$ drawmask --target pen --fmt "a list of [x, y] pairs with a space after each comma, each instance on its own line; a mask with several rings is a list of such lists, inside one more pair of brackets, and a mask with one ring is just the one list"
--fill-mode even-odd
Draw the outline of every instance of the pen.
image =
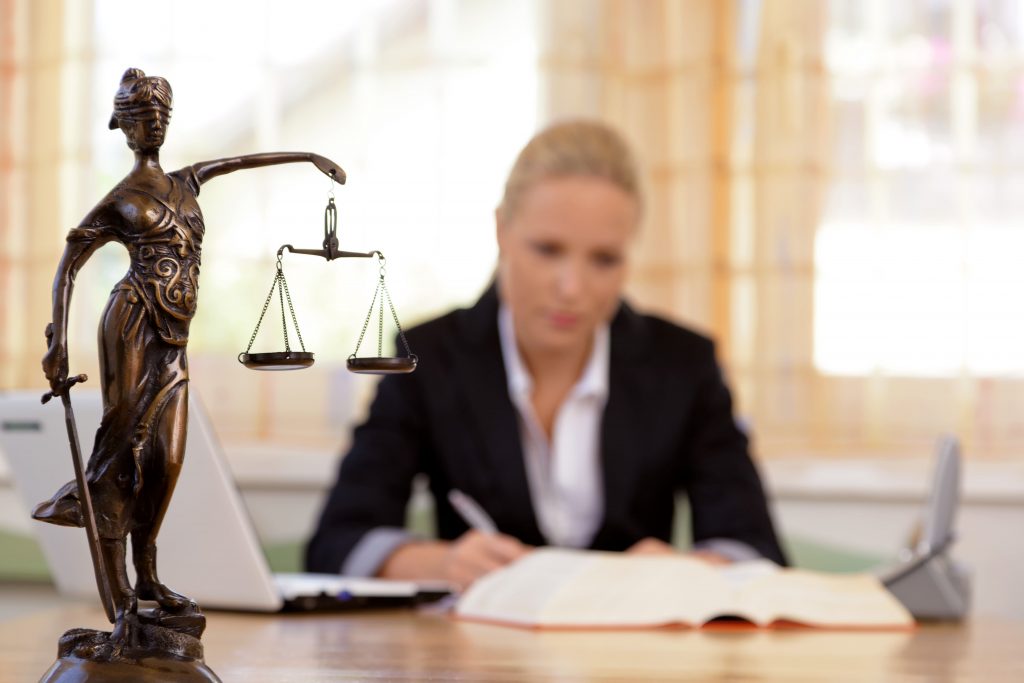
[[448, 500], [466, 523], [472, 528], [486, 534], [494, 534], [498, 532], [497, 526], [491, 518], [476, 501], [459, 490], [453, 489], [448, 492]]

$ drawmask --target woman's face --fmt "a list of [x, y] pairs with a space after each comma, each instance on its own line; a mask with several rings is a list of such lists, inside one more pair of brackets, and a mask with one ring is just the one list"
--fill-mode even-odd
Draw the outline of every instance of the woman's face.
[[155, 109], [134, 115], [132, 119], [119, 120], [119, 126], [126, 136], [128, 147], [134, 151], [149, 153], [158, 151], [164, 141], [169, 120], [169, 112], [162, 109]]
[[627, 250], [638, 224], [639, 210], [636, 199], [613, 183], [595, 176], [569, 176], [546, 179], [527, 189], [511, 216], [498, 211], [499, 281], [503, 301], [511, 310], [519, 344], [526, 349], [543, 352], [578, 352], [587, 348], [597, 327], [609, 320], [617, 309], [625, 279]]

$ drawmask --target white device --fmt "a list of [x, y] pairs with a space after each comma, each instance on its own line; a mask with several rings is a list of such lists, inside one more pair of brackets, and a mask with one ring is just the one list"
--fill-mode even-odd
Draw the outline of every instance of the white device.
[[924, 510], [920, 537], [915, 546], [906, 548], [897, 564], [884, 570], [880, 576], [886, 586], [917, 619], [961, 619], [967, 614], [970, 601], [970, 577], [967, 569], [950, 558], [950, 549], [955, 539], [954, 523], [960, 497], [961, 454], [958, 440], [952, 436], [944, 436], [937, 445], [932, 486]]
[[[206, 413], [194, 394], [189, 403], [189, 422], [185, 458], [180, 477], [157, 540], [159, 577], [168, 587], [195, 600], [202, 607], [267, 612], [416, 604], [442, 597], [450, 592], [445, 584], [395, 581], [317, 574], [272, 574]], [[0, 393], [0, 445], [27, 513], [38, 503], [52, 496], [59, 487], [74, 477], [63, 411], [58, 401], [41, 406], [39, 392]], [[96, 599], [96, 584], [84, 530], [33, 521], [32, 526], [59, 592], [66, 595]], [[85, 458], [90, 452], [102, 413], [101, 395], [97, 390], [78, 386], [70, 394]]]

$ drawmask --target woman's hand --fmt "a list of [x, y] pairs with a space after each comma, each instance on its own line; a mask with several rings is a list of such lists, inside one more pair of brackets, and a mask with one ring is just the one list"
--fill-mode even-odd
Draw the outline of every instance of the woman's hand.
[[704, 561], [705, 562], [714, 565], [727, 565], [733, 562], [731, 559], [721, 554], [708, 550], [694, 550], [687, 553], [687, 556]]
[[523, 544], [513, 537], [501, 534], [486, 534], [472, 529], [452, 542], [430, 541], [409, 543], [398, 548], [385, 562], [378, 573], [379, 577], [404, 580], [446, 580], [461, 589], [468, 588], [472, 583], [489, 572], [502, 567], [530, 552], [532, 548]]
[[48, 349], [42, 360], [42, 368], [45, 375], [50, 384], [51, 390], [54, 396], [60, 396], [65, 389], [69, 372], [67, 347], [66, 340], [62, 335], [55, 335], [53, 323], [48, 323], [45, 329], [45, 334], [48, 344]]
[[479, 578], [516, 560], [530, 552], [531, 548], [513, 537], [502, 534], [487, 534], [471, 529], [450, 544], [442, 565], [445, 579], [465, 589]]
[[[656, 555], [667, 555], [679, 553], [673, 546], [655, 538], [648, 537], [639, 541], [625, 551], [633, 554]], [[708, 550], [697, 549], [684, 554], [688, 556], [715, 565], [723, 565], [732, 563], [730, 559], [718, 553]]]
[[635, 554], [654, 555], [674, 555], [678, 552], [673, 546], [653, 537], [647, 537], [642, 539], [626, 550], [627, 553]]

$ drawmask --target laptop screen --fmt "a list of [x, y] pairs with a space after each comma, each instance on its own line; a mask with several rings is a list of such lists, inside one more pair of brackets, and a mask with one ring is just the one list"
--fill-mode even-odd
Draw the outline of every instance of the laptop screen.
[[[189, 425], [184, 464], [158, 539], [160, 579], [172, 589], [196, 600], [201, 606], [264, 611], [278, 610], [282, 603], [252, 525], [203, 407], [193, 395], [189, 402]], [[39, 391], [0, 393], [0, 444], [27, 516], [37, 503], [48, 498], [74, 476], [63, 411], [59, 400], [41, 406]], [[41, 547], [59, 591], [64, 594], [95, 599], [96, 586], [84, 531], [32, 521], [30, 525]], [[81, 386], [71, 393], [84, 458], [88, 458], [102, 413], [101, 397], [99, 391]]]

